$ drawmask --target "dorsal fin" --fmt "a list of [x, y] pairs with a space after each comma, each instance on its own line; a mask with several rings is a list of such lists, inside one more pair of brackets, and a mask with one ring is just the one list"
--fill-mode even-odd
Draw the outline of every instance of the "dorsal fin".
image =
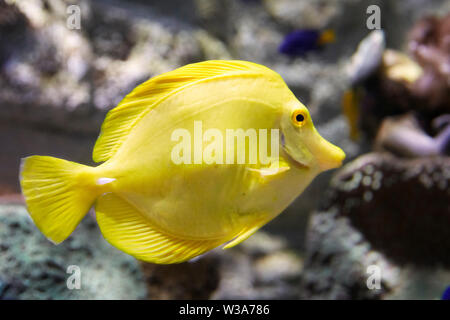
[[250, 72], [261, 73], [274, 72], [264, 66], [249, 62], [234, 60], [229, 61], [223, 60], [211, 60], [198, 63], [190, 64], [172, 71], [163, 74], [150, 79], [137, 87], [120, 102], [117, 107], [109, 111], [102, 125], [100, 135], [96, 142], [93, 153], [93, 161], [98, 162], [105, 161], [111, 158], [119, 148], [138, 121], [150, 110], [157, 106], [162, 100], [184, 87], [201, 80], [217, 76], [223, 76], [238, 72]]

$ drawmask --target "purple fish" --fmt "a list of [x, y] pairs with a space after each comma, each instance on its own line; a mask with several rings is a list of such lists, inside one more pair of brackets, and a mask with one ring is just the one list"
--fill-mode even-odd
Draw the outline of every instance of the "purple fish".
[[441, 299], [444, 300], [450, 300], [450, 286], [448, 286], [443, 293], [443, 294]]
[[310, 52], [319, 50], [327, 43], [334, 42], [335, 35], [333, 30], [327, 30], [323, 31], [312, 29], [304, 29], [295, 31], [287, 35], [284, 39], [279, 48], [279, 52], [291, 56], [303, 56]]

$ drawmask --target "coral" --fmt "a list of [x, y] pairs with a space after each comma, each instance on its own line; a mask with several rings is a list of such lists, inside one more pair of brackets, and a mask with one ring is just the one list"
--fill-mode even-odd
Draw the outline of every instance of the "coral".
[[[450, 157], [440, 157], [409, 159], [397, 158], [388, 154], [371, 153], [358, 158], [341, 169], [332, 179], [326, 200], [312, 216], [308, 230], [305, 265], [301, 283], [303, 297], [336, 299], [366, 299], [411, 297], [418, 298], [437, 298], [449, 276], [450, 262], [448, 253], [450, 249], [450, 240], [447, 228], [450, 222], [450, 209], [448, 205], [450, 176]], [[368, 269], [372, 265], [377, 265], [382, 271], [381, 288], [374, 290], [367, 289]], [[432, 273], [439, 274], [442, 280], [435, 281], [423, 275]], [[428, 290], [420, 291], [420, 287], [429, 286]]]
[[326, 211], [332, 208], [336, 208], [341, 216], [348, 217], [354, 227], [362, 232], [375, 249], [381, 250], [391, 258], [401, 263], [412, 262], [416, 264], [440, 264], [450, 266], [450, 260], [448, 254], [450, 247], [450, 236], [443, 226], [450, 225], [450, 208], [447, 203], [450, 196], [450, 157], [421, 158], [412, 160], [406, 160], [394, 157], [388, 154], [378, 154], [374, 153], [362, 156], [350, 164], [346, 165], [331, 181], [331, 189], [327, 203], [322, 205], [320, 211]]
[[[85, 218], [71, 237], [61, 244], [57, 246], [48, 241], [35, 226], [31, 220], [25, 208], [21, 205], [8, 205], [2, 204], [0, 208], [0, 299], [142, 299], [146, 297], [146, 289], [140, 269], [136, 260], [112, 247], [103, 239], [93, 219], [89, 216]], [[67, 282], [72, 274], [67, 268], [71, 265], [79, 266], [81, 273], [81, 288], [69, 290], [67, 286]]]

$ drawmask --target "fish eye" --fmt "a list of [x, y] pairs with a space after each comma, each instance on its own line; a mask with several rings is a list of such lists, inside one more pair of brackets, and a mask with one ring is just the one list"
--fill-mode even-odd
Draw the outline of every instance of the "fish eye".
[[299, 126], [297, 127], [303, 126], [306, 121], [307, 115], [305, 114], [307, 113], [302, 110], [297, 110], [293, 112], [292, 117], [292, 122], [295, 124], [293, 125]]

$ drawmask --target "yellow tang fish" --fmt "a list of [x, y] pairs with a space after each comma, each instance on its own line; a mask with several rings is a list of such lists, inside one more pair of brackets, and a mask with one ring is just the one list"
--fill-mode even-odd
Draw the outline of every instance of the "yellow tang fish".
[[[95, 168], [51, 157], [33, 156], [22, 159], [20, 183], [30, 215], [43, 234], [57, 244], [66, 239], [93, 205], [101, 232], [112, 245], [141, 260], [163, 264], [183, 262], [228, 242], [224, 248], [229, 248], [241, 242], [283, 211], [308, 185], [314, 177], [322, 171], [340, 166], [345, 156], [344, 152], [321, 137], [314, 127], [308, 111], [297, 99], [277, 73], [261, 65], [243, 61], [207, 61], [188, 65], [153, 78], [138, 86], [107, 114], [93, 152], [93, 161], [102, 163]], [[250, 143], [256, 136], [259, 145], [269, 144], [268, 150], [260, 147], [256, 158], [254, 146]], [[245, 133], [240, 141], [238, 133]]]

